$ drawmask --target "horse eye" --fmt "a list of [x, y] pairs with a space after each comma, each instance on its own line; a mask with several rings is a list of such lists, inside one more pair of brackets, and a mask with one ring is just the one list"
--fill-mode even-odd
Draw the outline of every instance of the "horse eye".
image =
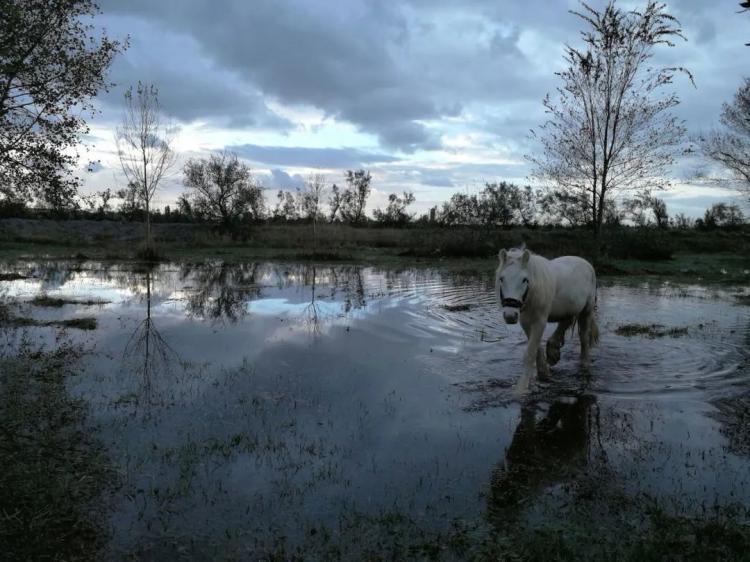
[[502, 275], [499, 280], [500, 280], [501, 284], [502, 283], [504, 282], [504, 278]]
[[524, 283], [528, 283], [528, 279], [526, 278], [524, 278], [522, 282]]

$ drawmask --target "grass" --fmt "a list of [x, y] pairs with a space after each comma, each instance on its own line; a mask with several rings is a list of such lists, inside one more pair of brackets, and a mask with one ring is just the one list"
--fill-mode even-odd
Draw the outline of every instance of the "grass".
[[469, 304], [458, 304], [456, 305], [443, 305], [443, 309], [447, 311], [452, 312], [467, 311], [471, 309], [471, 305]]
[[29, 302], [35, 306], [51, 308], [60, 308], [66, 305], [93, 306], [108, 304], [109, 301], [93, 299], [82, 300], [61, 298], [52, 297], [43, 294], [37, 296]]
[[28, 277], [24, 275], [17, 273], [0, 273], [0, 281], [11, 281], [27, 279]]
[[95, 501], [106, 487], [113, 482], [113, 473], [108, 465], [101, 445], [90, 437], [84, 426], [87, 414], [84, 402], [68, 395], [64, 380], [73, 373], [82, 350], [62, 343], [52, 352], [34, 348], [24, 342], [14, 355], [0, 357], [0, 449], [3, 461], [0, 473], [0, 549], [4, 560], [98, 560], [106, 537], [103, 513], [98, 515]]
[[643, 324], [626, 324], [614, 329], [617, 335], [628, 337], [641, 335], [651, 338], [659, 338], [667, 336], [675, 338], [688, 335], [688, 327], [674, 327], [668, 328], [662, 325], [656, 324], [647, 325]]
[[92, 317], [87, 317], [59, 320], [39, 320], [28, 317], [7, 316], [3, 320], [2, 324], [6, 326], [17, 327], [53, 327], [68, 328], [84, 330], [95, 330], [97, 327], [97, 319]]
[[[197, 261], [220, 259], [227, 261], [243, 261], [263, 259], [413, 263], [417, 261], [461, 261], [489, 265], [494, 264], [498, 250], [524, 243], [532, 250], [546, 257], [570, 254], [583, 256], [593, 261], [602, 275], [658, 275], [674, 277], [707, 279], [711, 281], [745, 283], [750, 279], [750, 228], [731, 231], [693, 231], [622, 228], [606, 229], [597, 243], [590, 230], [554, 228], [503, 228], [414, 226], [410, 228], [355, 227], [339, 224], [319, 224], [314, 236], [311, 223], [250, 225], [235, 238], [215, 232], [208, 225], [154, 225], [156, 253], [146, 254], [132, 240], [118, 239], [109, 231], [131, 233], [136, 225], [105, 222], [87, 224], [89, 229], [109, 229], [107, 236], [91, 235], [88, 239], [45, 235], [45, 229], [52, 231], [61, 226], [53, 221], [34, 221], [35, 234], [22, 237], [9, 235], [0, 248], [0, 259], [47, 256], [57, 258], [139, 260], [151, 261], [163, 259]], [[64, 232], [74, 232], [75, 221]]]

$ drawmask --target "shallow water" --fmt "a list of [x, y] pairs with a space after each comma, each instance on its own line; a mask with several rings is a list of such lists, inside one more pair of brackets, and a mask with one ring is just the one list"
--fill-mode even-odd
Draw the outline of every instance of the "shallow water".
[[[669, 513], [692, 516], [750, 501], [750, 307], [735, 305], [736, 290], [657, 282], [605, 283], [599, 288], [597, 317], [602, 337], [589, 372], [579, 371], [577, 336], [568, 336], [559, 365], [522, 400], [510, 391], [519, 375], [525, 339], [519, 326], [505, 326], [494, 300], [491, 271], [454, 271], [436, 268], [383, 269], [350, 265], [323, 266], [289, 263], [196, 266], [168, 264], [150, 270], [90, 263], [44, 262], [13, 267], [30, 277], [0, 285], [25, 313], [44, 320], [92, 316], [99, 322], [95, 332], [68, 332], [90, 348], [81, 375], [70, 381], [71, 390], [90, 404], [92, 429], [106, 446], [121, 483], [107, 502], [111, 507], [110, 556], [238, 556], [302, 544], [318, 528], [343, 529], [350, 518], [401, 514], [429, 531], [445, 532], [455, 519], [478, 522], [490, 534], [511, 525], [543, 526], [577, 518], [616, 530], [624, 516], [632, 522], [643, 516], [643, 500]], [[678, 337], [618, 336], [615, 329], [633, 323], [688, 329]], [[100, 298], [107, 304], [41, 308], [27, 303], [38, 294], [79, 300]], [[59, 330], [35, 327], [32, 332], [53, 345]]]

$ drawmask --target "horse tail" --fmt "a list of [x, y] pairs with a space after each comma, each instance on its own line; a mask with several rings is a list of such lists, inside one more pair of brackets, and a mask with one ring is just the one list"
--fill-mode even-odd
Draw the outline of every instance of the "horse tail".
[[596, 317], [593, 310], [591, 313], [590, 334], [589, 333], [590, 341], [590, 346], [598, 345], [599, 341], [599, 332], [598, 325], [596, 321]]

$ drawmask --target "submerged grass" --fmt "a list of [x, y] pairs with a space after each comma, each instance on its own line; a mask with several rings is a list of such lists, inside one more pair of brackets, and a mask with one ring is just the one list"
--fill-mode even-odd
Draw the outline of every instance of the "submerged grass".
[[688, 327], [667, 327], [657, 324], [645, 325], [647, 324], [626, 324], [614, 329], [617, 335], [628, 337], [642, 335], [651, 338], [659, 338], [667, 336], [672, 337], [679, 337], [688, 335]]
[[0, 472], [0, 550], [4, 560], [98, 560], [106, 535], [94, 501], [113, 479], [113, 475], [100, 445], [85, 431], [86, 407], [82, 400], [71, 397], [65, 386], [65, 379], [71, 375], [82, 353], [82, 349], [64, 343], [50, 351], [33, 348], [27, 343], [22, 343], [19, 349], [0, 357], [0, 450], [3, 468]]
[[95, 330], [97, 327], [97, 320], [93, 317], [87, 317], [58, 320], [39, 320], [28, 317], [22, 317], [10, 316], [5, 319], [4, 324], [14, 327], [53, 327], [68, 328], [84, 330]]
[[30, 301], [31, 304], [35, 306], [51, 308], [60, 308], [66, 305], [93, 306], [108, 304], [110, 301], [94, 299], [82, 300], [52, 297], [43, 294], [37, 296]]
[[28, 277], [25, 275], [12, 272], [14, 273], [0, 273], [0, 281], [11, 281], [27, 279]]

